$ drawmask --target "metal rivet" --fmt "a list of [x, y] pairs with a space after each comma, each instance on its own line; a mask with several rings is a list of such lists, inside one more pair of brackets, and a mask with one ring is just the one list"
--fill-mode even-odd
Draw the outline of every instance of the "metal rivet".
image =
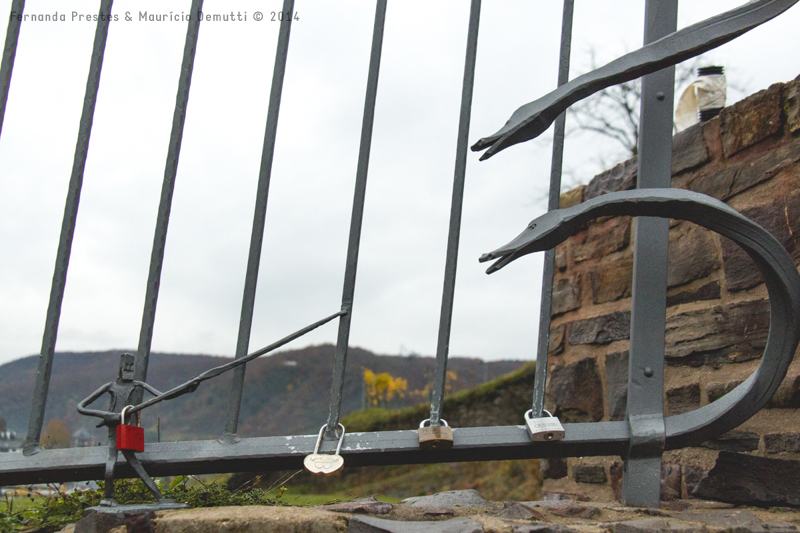
[[665, 95], [664, 93], [659, 91], [658, 93], [657, 91], [656, 97], [659, 101], [663, 101], [665, 99]]
[[644, 370], [644, 375], [647, 377], [651, 377], [655, 374], [654, 373], [653, 369], [649, 367], [645, 367]]

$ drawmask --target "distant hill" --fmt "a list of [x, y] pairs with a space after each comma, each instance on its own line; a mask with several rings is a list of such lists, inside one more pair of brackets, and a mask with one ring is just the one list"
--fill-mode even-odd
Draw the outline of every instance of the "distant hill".
[[[317, 433], [327, 417], [335, 346], [327, 344], [277, 353], [248, 363], [238, 434], [244, 437]], [[103, 384], [116, 378], [119, 354], [126, 350], [111, 350], [103, 352], [60, 352], [55, 355], [45, 423], [54, 418], [62, 419], [72, 432], [83, 426], [93, 431], [99, 442], [104, 440], [105, 429], [94, 429], [95, 420], [77, 414], [76, 404]], [[196, 392], [155, 406], [144, 411], [142, 421], [149, 441], [155, 441], [157, 417], [161, 418], [161, 437], [164, 441], [218, 438], [224, 429], [232, 371], [215, 379], [203, 383]], [[360, 348], [349, 348], [341, 412], [347, 414], [362, 408], [364, 368], [407, 379], [409, 391], [424, 389], [436, 365], [433, 357], [378, 355]], [[0, 416], [6, 420], [8, 428], [25, 434], [39, 356], [30, 356], [0, 366]], [[210, 368], [228, 362], [229, 358], [199, 355], [152, 353], [147, 382], [163, 392]], [[453, 392], [473, 387], [520, 368], [523, 361], [501, 361], [485, 362], [475, 358], [450, 357], [447, 369], [456, 373], [457, 379], [449, 381]], [[409, 395], [405, 398], [392, 402], [391, 407], [398, 408], [420, 403], [424, 398]]]

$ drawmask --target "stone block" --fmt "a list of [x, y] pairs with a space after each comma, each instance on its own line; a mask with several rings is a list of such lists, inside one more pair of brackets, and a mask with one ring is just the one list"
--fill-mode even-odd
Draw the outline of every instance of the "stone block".
[[622, 500], [622, 490], [624, 471], [623, 463], [615, 462], [611, 464], [609, 471], [610, 475], [610, 482], [612, 490], [613, 491], [615, 500], [620, 501]]
[[699, 409], [701, 400], [700, 395], [700, 388], [698, 384], [694, 383], [685, 386], [677, 387], [671, 389], [666, 392], [667, 403], [669, 416], [673, 416]]
[[89, 512], [77, 522], [74, 531], [76, 533], [107, 533], [114, 528], [125, 525], [125, 518], [123, 514]]
[[764, 435], [765, 451], [771, 454], [783, 452], [790, 452], [795, 453], [800, 452], [800, 433], [776, 433]]
[[559, 198], [559, 208], [562, 209], [578, 205], [584, 201], [584, 196], [587, 185], [581, 185], [577, 187], [561, 194]]
[[551, 395], [556, 406], [555, 415], [559, 417], [562, 422], [592, 422], [599, 421], [603, 416], [602, 384], [594, 358], [586, 358], [572, 365], [564, 366], [557, 366], [553, 369], [549, 382]]
[[568, 265], [567, 260], [567, 252], [566, 243], [562, 243], [562, 244], [556, 247], [555, 258], [555, 267], [560, 271], [565, 271]]
[[682, 471], [683, 477], [683, 481], [686, 487], [688, 497], [693, 499], [693, 492], [698, 483], [707, 476], [707, 471], [695, 466], [688, 465], [684, 465]]
[[720, 283], [717, 281], [712, 281], [696, 288], [683, 290], [667, 296], [667, 307], [697, 301], [701, 301], [719, 299], [721, 295]]
[[564, 343], [566, 326], [563, 324], [550, 329], [548, 349], [548, 354], [555, 355], [562, 353], [564, 350]]
[[710, 449], [719, 450], [724, 450], [734, 452], [742, 452], [758, 450], [760, 438], [758, 434], [753, 432], [732, 430], [715, 439], [704, 442], [702, 446]]
[[631, 227], [631, 217], [614, 217], [603, 220], [599, 220], [589, 224], [588, 228], [571, 238], [574, 262], [580, 262], [592, 259], [597, 259], [627, 247], [630, 241]]
[[583, 483], [594, 483], [598, 484], [607, 482], [607, 478], [604, 467], [600, 465], [574, 465], [572, 469], [573, 473], [573, 477], [576, 482]]
[[605, 362], [608, 397], [609, 419], [612, 421], [617, 421], [624, 420], [626, 410], [629, 355], [628, 351], [606, 354]]
[[570, 343], [574, 345], [585, 344], [607, 344], [616, 340], [628, 339], [630, 332], [630, 311], [619, 311], [609, 314], [571, 322], [568, 327], [568, 338]]
[[479, 522], [466, 518], [454, 518], [449, 520], [429, 522], [388, 520], [369, 516], [354, 516], [349, 522], [347, 533], [484, 533], [484, 528]]
[[558, 279], [554, 281], [552, 299], [551, 315], [555, 316], [579, 308], [581, 304], [581, 279], [579, 275]]
[[544, 523], [530, 523], [528, 524], [517, 524], [513, 525], [512, 533], [575, 533], [578, 531], [576, 530], [560, 524]]
[[611, 523], [610, 533], [662, 533], [666, 532], [683, 533], [706, 533], [706, 528], [702, 525], [693, 524], [665, 518], [647, 518], [641, 519]]
[[675, 501], [681, 499], [681, 466], [677, 464], [662, 464], [661, 470], [660, 491], [660, 497], [661, 501]]
[[126, 533], [154, 533], [155, 529], [154, 528], [153, 520], [156, 516], [155, 512], [125, 514], [125, 519]]
[[721, 451], [712, 470], [694, 489], [693, 494], [698, 497], [742, 505], [769, 506], [783, 506], [800, 507], [800, 486], [797, 482], [800, 477], [800, 461], [785, 460]]
[[717, 383], [708, 385], [706, 388], [706, 391], [709, 403], [713, 402], [725, 395], [742, 383], [742, 381], [738, 380], [737, 381], [733, 381], [723, 384]]
[[540, 467], [543, 479], [561, 479], [567, 477], [568, 473], [568, 468], [566, 459], [562, 458], [550, 458], [546, 459], [541, 459], [541, 463]]
[[792, 134], [800, 128], [800, 83], [796, 80], [786, 84], [782, 96], [782, 106], [786, 120], [787, 127]]
[[709, 156], [703, 131], [704, 124], [699, 123], [676, 134], [673, 138], [672, 165], [672, 176], [686, 170], [699, 166], [705, 163], [709, 160]]
[[780, 131], [781, 125], [781, 95], [784, 84], [775, 84], [770, 87], [755, 94], [723, 110], [720, 114], [723, 152], [726, 157], [730, 157], [734, 154]]
[[319, 509], [336, 512], [341, 512], [355, 514], [387, 514], [391, 512], [393, 508], [392, 504], [379, 501], [373, 496], [370, 497], [357, 499], [346, 502], [326, 505], [319, 505], [314, 507]]
[[599, 304], [614, 301], [631, 296], [632, 286], [633, 258], [627, 258], [625, 259], [602, 263], [591, 269], [589, 273], [592, 293], [592, 300], [594, 304]]
[[774, 408], [795, 408], [800, 407], [800, 375], [786, 377], [769, 402], [768, 406]]
[[478, 508], [491, 507], [492, 505], [486, 500], [482, 496], [479, 492], [473, 489], [462, 490], [444, 491], [432, 495], [415, 497], [405, 499], [400, 503], [415, 507], [442, 507], [446, 508], [458, 506], [464, 508]]
[[666, 325], [666, 343], [665, 354], [667, 364], [697, 366], [705, 364], [717, 365], [727, 363], [746, 361], [758, 358], [762, 355], [769, 328], [769, 303], [765, 300], [752, 300], [728, 305], [721, 305], [710, 308], [684, 312], [668, 317]]
[[584, 193], [585, 201], [607, 193], [631, 189], [635, 188], [638, 169], [638, 158], [634, 157], [624, 162], [620, 163], [596, 176], [590, 181]]
[[800, 259], [800, 188], [788, 194], [786, 198], [785, 213], [789, 230], [793, 241], [793, 245], [790, 252], [795, 260]]
[[705, 277], [721, 267], [717, 258], [715, 241], [710, 231], [695, 225], [683, 222], [670, 231], [667, 283], [669, 287], [685, 284], [696, 279]]
[[[737, 245], [728, 239], [722, 238], [723, 265], [727, 290], [732, 291], [737, 291], [753, 287], [763, 282], [763, 277], [749, 256]], [[788, 206], [783, 198], [777, 198], [768, 203], [742, 210], [742, 214], [762, 226], [780, 241], [790, 254], [797, 255], [798, 249], [788, 224]]]

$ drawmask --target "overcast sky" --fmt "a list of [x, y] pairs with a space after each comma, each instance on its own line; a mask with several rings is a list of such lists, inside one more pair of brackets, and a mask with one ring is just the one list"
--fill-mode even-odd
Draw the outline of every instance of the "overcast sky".
[[[389, 0], [350, 344], [382, 353], [435, 354], [469, 9], [468, 1]], [[205, 13], [247, 12], [247, 22], [202, 22], [169, 230], [153, 344], [154, 351], [233, 355], [235, 346], [278, 25], [269, 20], [282, 2], [261, 0], [205, 0]], [[252, 351], [339, 309], [375, 3], [297, 0], [279, 123], [251, 346]], [[136, 348], [150, 255], [187, 22], [142, 22], [137, 13], [188, 13], [190, 1], [116, 0], [109, 33], [56, 350]], [[39, 352], [96, 23], [74, 20], [71, 13], [97, 14], [99, 0], [27, 0], [26, 13], [66, 14], [65, 22], [23, 22], [0, 146], [0, 363]], [[450, 354], [494, 359], [535, 357], [542, 255], [531, 256], [490, 277], [476, 259], [512, 238], [544, 210], [551, 149], [546, 139], [512, 147], [485, 163], [469, 153]], [[516, 108], [555, 88], [562, 5], [557, 0], [489, 1], [482, 8], [470, 142], [496, 131]], [[800, 75], [800, 6], [707, 55], [709, 64], [724, 64], [730, 80], [753, 92]], [[641, 46], [644, 1], [577, 0], [575, 11], [572, 77], [588, 70], [592, 49], [602, 63]], [[599, 170], [598, 160], [620, 158], [617, 148], [586, 135], [568, 137], [565, 164], [571, 180], [586, 181]], [[683, 1], [678, 19], [680, 28], [741, 4], [737, 1]], [[289, 347], [336, 341], [336, 325], [328, 324]], [[0, 13], [10, 12], [10, 0], [1, 0]], [[732, 92], [729, 104], [743, 96]]]

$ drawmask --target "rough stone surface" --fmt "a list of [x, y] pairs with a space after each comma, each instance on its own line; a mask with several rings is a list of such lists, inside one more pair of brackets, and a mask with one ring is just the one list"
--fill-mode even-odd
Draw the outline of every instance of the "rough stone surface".
[[557, 246], [555, 254], [555, 267], [560, 271], [564, 271], [568, 266], [566, 245], [562, 243], [561, 245]]
[[283, 533], [309, 533], [346, 532], [348, 527], [347, 515], [310, 508], [298, 512], [298, 508], [289, 507], [243, 506], [241, 507], [225, 507], [202, 509], [192, 509], [159, 513], [156, 522], [156, 532], [161, 533], [215, 533], [223, 531], [227, 533], [247, 533], [257, 531], [271, 531]]
[[783, 108], [786, 119], [786, 123], [789, 130], [792, 133], [800, 129], [800, 83], [796, 80], [786, 84], [783, 94]]
[[495, 517], [518, 520], [545, 520], [544, 515], [528, 506], [518, 502], [505, 501], [501, 509], [494, 514]]
[[566, 459], [562, 458], [550, 458], [546, 459], [542, 459], [540, 465], [540, 470], [543, 478], [550, 479], [560, 479], [565, 478], [568, 474], [568, 467]]
[[698, 384], [695, 383], [684, 386], [678, 387], [671, 389], [666, 392], [667, 403], [669, 415], [672, 416], [692, 411], [698, 409], [701, 403], [700, 388]]
[[550, 394], [557, 408], [555, 414], [563, 422], [584, 422], [599, 421], [603, 415], [602, 385], [594, 358], [586, 358], [572, 365], [566, 366], [558, 366], [553, 369], [549, 382], [550, 388]]
[[743, 149], [754, 144], [779, 131], [781, 124], [781, 114], [780, 103], [783, 84], [775, 84], [765, 90], [761, 91], [742, 101], [722, 110], [720, 114], [722, 144], [724, 155], [729, 157]]
[[153, 511], [145, 513], [131, 514], [125, 514], [125, 526], [128, 533], [154, 533], [154, 527], [153, 520], [156, 516]]
[[591, 259], [596, 259], [627, 247], [630, 241], [631, 229], [631, 222], [630, 217], [616, 217], [608, 219], [599, 219], [589, 224], [587, 229], [570, 238], [572, 245], [573, 257], [575, 262], [581, 262]]
[[573, 468], [573, 476], [575, 481], [581, 483], [604, 483], [608, 480], [604, 469], [602, 465], [575, 465]]
[[688, 465], [683, 466], [683, 479], [686, 489], [688, 497], [693, 499], [693, 492], [698, 483], [704, 478], [705, 478], [708, 472], [699, 467]]
[[686, 289], [667, 296], [667, 307], [698, 301], [719, 299], [721, 295], [720, 282], [715, 280], [693, 289]]
[[347, 533], [474, 533], [484, 533], [484, 527], [478, 522], [465, 518], [454, 518], [446, 521], [428, 522], [417, 522], [397, 521], [365, 516], [356, 516], [350, 520]]
[[709, 156], [703, 130], [704, 124], [699, 123], [673, 136], [672, 168], [671, 172], [674, 175], [686, 170], [696, 167], [705, 163], [709, 160]]
[[790, 192], [786, 197], [786, 203], [784, 211], [792, 238], [794, 242], [793, 248], [790, 252], [795, 260], [800, 259], [800, 189]]
[[575, 206], [583, 202], [585, 191], [587, 187], [584, 184], [561, 194], [559, 198], [559, 209], [562, 209]]
[[760, 436], [756, 433], [745, 431], [732, 430], [715, 439], [704, 442], [702, 445], [707, 448], [717, 450], [725, 450], [733, 452], [738, 452], [753, 451], [758, 449], [760, 440]]
[[636, 180], [638, 168], [638, 157], [633, 157], [594, 177], [588, 185], [584, 193], [585, 200], [588, 200], [606, 193], [632, 189], [636, 186]]
[[739, 385], [743, 381], [737, 380], [722, 384], [717, 383], [708, 385], [706, 388], [707, 397], [709, 402], [713, 402], [727, 394]]
[[528, 524], [514, 525], [513, 528], [512, 533], [574, 533], [576, 530], [560, 524], [549, 524], [535, 523], [533, 524]]
[[125, 519], [123, 515], [115, 514], [90, 512], [83, 518], [76, 523], [75, 528], [75, 533], [107, 533], [113, 528], [121, 526], [125, 524]]
[[676, 516], [683, 520], [703, 523], [720, 527], [726, 531], [732, 533], [742, 531], [758, 531], [762, 530], [762, 522], [751, 511], [744, 509], [739, 509], [735, 510], [712, 510], [703, 512], [699, 512], [695, 510], [683, 511]]
[[614, 301], [631, 296], [632, 286], [633, 260], [631, 257], [623, 260], [603, 263], [590, 270], [589, 274], [592, 293], [592, 300], [594, 304], [599, 304]]
[[692, 224], [682, 223], [670, 231], [667, 283], [669, 287], [685, 284], [696, 279], [707, 276], [720, 267], [715, 251], [714, 239], [710, 231]]
[[581, 283], [580, 276], [572, 276], [555, 280], [553, 287], [551, 314], [554, 316], [560, 314], [579, 308], [581, 304]]
[[586, 519], [593, 519], [601, 514], [600, 510], [596, 507], [576, 505], [567, 505], [565, 506], [552, 507], [548, 509], [554, 514], [563, 517], [576, 517]]
[[624, 471], [623, 463], [615, 462], [610, 465], [609, 470], [611, 487], [615, 498], [618, 502], [622, 500], [622, 490]]
[[776, 392], [773, 396], [768, 406], [774, 408], [795, 408], [800, 407], [800, 375], [788, 377], [783, 381]]
[[800, 477], [800, 461], [796, 461], [766, 458], [743, 454], [721, 451], [713, 468], [694, 490], [694, 495], [703, 498], [739, 504], [762, 506], [783, 506], [800, 507], [800, 486], [797, 482]]
[[427, 496], [422, 496], [409, 498], [402, 501], [402, 504], [417, 507], [449, 507], [478, 508], [491, 507], [491, 504], [481, 496], [479, 492], [473, 489], [462, 490], [446, 491]]
[[336, 512], [373, 514], [386, 514], [392, 511], [393, 507], [392, 504], [378, 501], [373, 495], [371, 497], [353, 500], [351, 501], [328, 505], [315, 506], [319, 509]]
[[644, 518], [646, 519], [633, 520], [612, 524], [611, 533], [659, 533], [667, 531], [672, 531], [684, 533], [705, 533], [706, 529], [702, 524], [694, 524], [682, 522], [665, 518]]
[[661, 470], [660, 491], [660, 499], [663, 501], [675, 501], [680, 499], [681, 495], [681, 469], [680, 465], [674, 464], [662, 464]]
[[630, 311], [619, 311], [609, 314], [571, 322], [568, 328], [568, 338], [570, 343], [574, 345], [585, 344], [607, 344], [616, 340], [628, 339], [630, 334], [630, 319], [631, 315]]
[[[737, 291], [753, 287], [763, 282], [763, 277], [751, 259], [738, 245], [727, 239], [722, 239], [723, 264], [726, 282], [726, 286], [729, 291]], [[798, 250], [788, 223], [787, 205], [784, 198], [777, 198], [767, 204], [743, 209], [741, 213], [763, 227], [779, 240], [790, 254], [796, 255]], [[787, 212], [787, 216], [776, 217], [775, 213]]]
[[609, 417], [611, 421], [624, 420], [627, 403], [627, 392], [629, 352], [623, 351], [606, 355], [605, 363], [608, 392], [608, 397]]
[[566, 328], [566, 325], [562, 324], [550, 329], [548, 349], [548, 353], [554, 355], [561, 354], [564, 350], [564, 344]]
[[697, 366], [705, 364], [718, 364], [745, 361], [758, 358], [762, 355], [769, 328], [769, 303], [765, 300], [755, 300], [680, 313], [667, 318], [665, 355], [667, 364]]
[[765, 451], [771, 454], [783, 452], [800, 452], [800, 433], [776, 433], [764, 435]]

